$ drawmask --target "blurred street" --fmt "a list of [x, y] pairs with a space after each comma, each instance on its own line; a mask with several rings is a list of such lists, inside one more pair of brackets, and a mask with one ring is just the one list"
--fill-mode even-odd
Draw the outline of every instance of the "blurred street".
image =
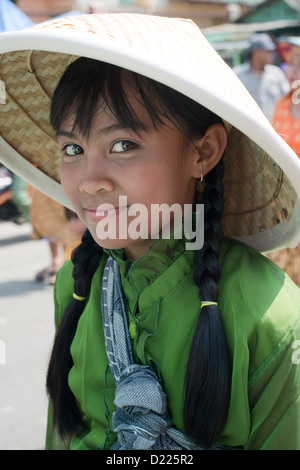
[[35, 281], [35, 274], [50, 264], [50, 251], [46, 241], [42, 240], [30, 240], [31, 228], [30, 224], [17, 225], [11, 222], [0, 221], [0, 402], [0, 450], [38, 450], [44, 448], [47, 413], [47, 399], [45, 391], [45, 375], [54, 332], [53, 287]]

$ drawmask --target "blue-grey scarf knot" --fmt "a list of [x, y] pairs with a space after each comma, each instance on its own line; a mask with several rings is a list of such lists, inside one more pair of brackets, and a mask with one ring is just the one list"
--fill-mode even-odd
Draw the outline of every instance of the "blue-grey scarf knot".
[[127, 317], [124, 302], [118, 264], [110, 257], [103, 272], [101, 304], [107, 355], [110, 368], [116, 384], [115, 399], [115, 410], [112, 421], [114, 430], [118, 436], [117, 442], [111, 448], [115, 450], [138, 449], [168, 449], [172, 450], [195, 449], [195, 445], [184, 433], [173, 427], [171, 417], [167, 405], [166, 396], [160, 384], [154, 371], [148, 366], [135, 364], [127, 323]]

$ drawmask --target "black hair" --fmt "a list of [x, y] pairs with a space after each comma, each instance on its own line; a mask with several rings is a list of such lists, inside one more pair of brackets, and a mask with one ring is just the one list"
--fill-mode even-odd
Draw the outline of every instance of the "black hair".
[[[70, 65], [62, 77], [55, 91], [52, 101], [50, 117], [53, 130], [58, 131], [64, 119], [71, 113], [75, 115], [74, 128], [78, 126], [82, 135], [88, 135], [92, 120], [101, 105], [116, 117], [118, 121], [134, 129], [141, 125], [131, 106], [127, 96], [128, 84], [131, 91], [143, 104], [155, 126], [166, 118], [177, 125], [184, 135], [190, 139], [201, 138], [210, 125], [223, 122], [217, 115], [184, 95], [162, 84], [132, 72], [113, 65], [86, 58], [79, 58]], [[201, 446], [208, 448], [217, 440], [225, 424], [229, 406], [231, 375], [230, 362], [225, 335], [217, 305], [211, 305], [202, 309], [196, 327], [186, 370], [184, 416], [185, 431]], [[62, 437], [75, 432], [82, 423], [82, 417], [68, 383], [68, 373], [73, 363], [70, 351], [70, 347], [75, 334], [78, 320], [84, 308], [84, 303], [73, 298], [68, 306], [56, 336], [49, 365], [47, 377], [47, 389], [53, 405], [53, 420]], [[222, 271], [218, 262], [219, 242], [222, 233], [221, 224], [223, 209], [223, 159], [217, 165], [205, 178], [205, 189], [203, 195], [205, 215], [205, 241], [203, 249], [195, 253], [194, 281], [198, 287], [200, 300], [218, 301], [218, 282]], [[72, 256], [73, 265], [74, 289], [77, 295], [87, 297], [92, 278], [101, 258], [102, 251], [87, 230], [79, 246], [75, 250]]]

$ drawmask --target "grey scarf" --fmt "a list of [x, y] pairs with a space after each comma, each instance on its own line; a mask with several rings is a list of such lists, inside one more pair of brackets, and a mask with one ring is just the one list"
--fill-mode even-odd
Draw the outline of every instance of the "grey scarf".
[[[169, 410], [168, 411], [166, 396], [153, 370], [148, 366], [135, 364], [127, 323], [127, 317], [123, 299], [122, 289], [118, 264], [110, 256], [105, 267], [102, 282], [102, 295], [101, 304], [107, 355], [111, 371], [116, 384], [115, 398], [114, 402], [116, 409], [112, 417], [114, 431], [118, 434], [118, 439], [111, 449], [118, 450], [202, 450], [190, 438], [173, 426]], [[221, 450], [222, 446], [217, 446], [213, 448]]]

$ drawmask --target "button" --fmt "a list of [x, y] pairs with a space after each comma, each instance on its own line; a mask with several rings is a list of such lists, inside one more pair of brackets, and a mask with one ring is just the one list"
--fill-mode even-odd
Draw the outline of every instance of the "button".
[[129, 326], [129, 330], [130, 338], [133, 339], [135, 338], [136, 334], [136, 326], [135, 322], [131, 321], [133, 322], [130, 322]]

